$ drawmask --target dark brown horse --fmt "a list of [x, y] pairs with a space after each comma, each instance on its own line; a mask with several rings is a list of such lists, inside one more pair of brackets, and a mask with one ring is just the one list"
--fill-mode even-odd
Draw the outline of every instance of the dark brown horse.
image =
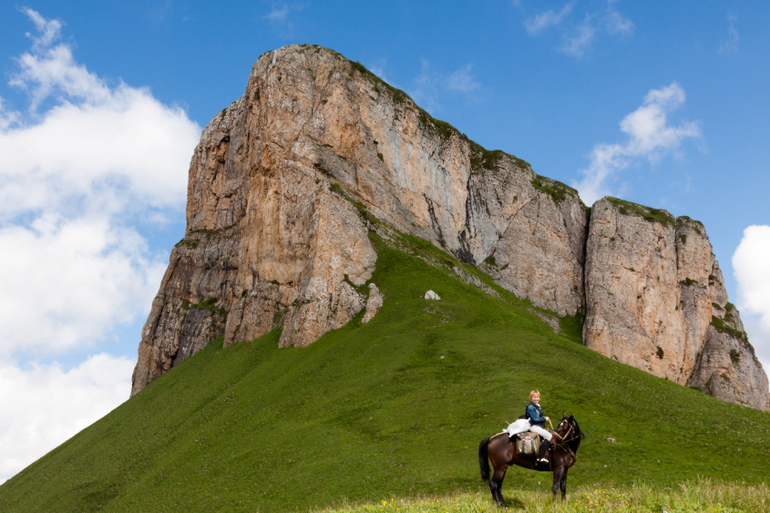
[[[536, 457], [526, 457], [517, 453], [514, 439], [510, 439], [506, 431], [480, 441], [479, 449], [479, 461], [482, 478], [489, 486], [497, 506], [506, 507], [501, 490], [506, 471], [509, 466], [514, 464], [528, 469], [553, 472], [553, 483], [552, 490], [556, 501], [558, 489], [561, 489], [562, 500], [566, 500], [566, 482], [568, 469], [576, 463], [576, 454], [581, 440], [585, 437], [576, 420], [571, 416], [567, 417], [564, 412], [563, 419], [556, 428], [552, 441], [553, 447], [547, 455], [549, 463], [542, 463], [537, 461]], [[490, 477], [490, 459], [495, 473]]]

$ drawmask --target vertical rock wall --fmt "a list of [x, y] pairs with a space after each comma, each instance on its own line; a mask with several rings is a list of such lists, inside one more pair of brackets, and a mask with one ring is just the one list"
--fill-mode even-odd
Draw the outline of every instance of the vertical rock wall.
[[142, 335], [132, 394], [221, 335], [225, 344], [252, 340], [282, 325], [281, 346], [306, 346], [332, 329], [342, 327], [369, 304], [367, 321], [374, 315], [383, 298], [367, 292], [377, 255], [369, 240], [367, 216], [442, 247], [469, 263], [479, 266], [507, 290], [561, 316], [586, 314], [584, 343], [603, 354], [678, 383], [697, 386], [717, 397], [766, 409], [767, 380], [743, 332], [737, 312], [729, 303], [702, 224], [611, 198], [596, 202], [591, 219], [574, 189], [534, 173], [526, 162], [500, 151], [487, 151], [447, 124], [432, 118], [403, 93], [335, 52], [320, 47], [292, 45], [265, 54], [254, 64], [243, 96], [211, 119], [193, 156], [189, 173], [186, 235], [175, 248]]
[[584, 344], [604, 355], [683, 385], [696, 386], [721, 399], [761, 409], [768, 409], [768, 381], [746, 338], [737, 310], [728, 301], [721, 272], [702, 224], [685, 217], [676, 219], [666, 212], [611, 198], [606, 198], [593, 204], [586, 253], [586, 298], [587, 312], [583, 332]]
[[283, 328], [280, 345], [304, 346], [344, 324], [365, 307], [368, 297], [358, 291], [370, 278], [377, 259], [360, 206], [395, 229], [432, 241], [473, 264], [495, 255], [502, 263], [497, 276], [502, 285], [542, 307], [573, 316], [582, 306], [581, 242], [587, 221], [576, 192], [563, 187], [554, 195], [552, 180], [543, 186], [526, 163], [501, 152], [486, 152], [447, 124], [434, 120], [403, 93], [333, 51], [319, 47], [294, 45], [263, 54], [253, 67], [244, 96], [214, 117], [203, 133], [192, 160], [189, 174], [186, 236], [172, 251], [170, 264], [142, 334], [132, 394], [221, 334], [225, 344], [254, 339], [281, 324]]

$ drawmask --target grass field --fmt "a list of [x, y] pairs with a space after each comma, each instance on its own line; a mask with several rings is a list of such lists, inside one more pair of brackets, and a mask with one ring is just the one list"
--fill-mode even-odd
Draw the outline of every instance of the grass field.
[[[529, 389], [540, 388], [547, 415], [573, 414], [587, 435], [569, 476], [568, 492], [575, 506], [581, 494], [594, 488], [628, 490], [641, 481], [652, 490], [678, 489], [676, 483], [708, 478], [760, 486], [769, 476], [770, 414], [726, 403], [605, 358], [582, 346], [574, 320], [564, 319], [568, 334], [557, 335], [513, 297], [501, 291], [500, 300], [458, 280], [446, 265], [430, 266], [424, 260], [457, 262], [428, 244], [406, 238], [401, 251], [379, 244], [377, 268], [373, 280], [387, 297], [381, 312], [366, 326], [354, 321], [305, 348], [277, 349], [278, 330], [255, 341], [223, 348], [218, 339], [106, 416], [0, 486], [0, 512], [132, 511], [304, 511], [348, 503], [371, 503], [413, 496], [464, 497], [478, 508], [492, 509], [491, 495], [479, 476], [477, 449], [480, 439], [498, 432], [524, 412]], [[502, 490], [507, 498], [520, 489], [520, 508], [550, 496], [550, 475], [511, 467]], [[430, 288], [443, 298], [431, 302], [420, 298]]]
[[[657, 512], [680, 513], [744, 513], [766, 512], [770, 506], [770, 488], [766, 485], [755, 486], [714, 481], [709, 479], [700, 479], [695, 481], [682, 483], [673, 487], [651, 487], [639, 482], [633, 487], [613, 488], [579, 486], [567, 502], [554, 502], [549, 495], [534, 491], [518, 491], [505, 494], [510, 509], [527, 512], [562, 513], [606, 512], [619, 513]], [[437, 513], [441, 512], [458, 513], [481, 513], [499, 511], [483, 493], [461, 493], [441, 496], [408, 498], [392, 497], [368, 504], [349, 504], [325, 509], [316, 513]]]

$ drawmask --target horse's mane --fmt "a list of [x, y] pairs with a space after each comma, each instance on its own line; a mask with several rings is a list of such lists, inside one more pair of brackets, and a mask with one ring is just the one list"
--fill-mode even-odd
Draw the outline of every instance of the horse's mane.
[[579, 437], [580, 440], [584, 440], [586, 436], [584, 432], [583, 432], [574, 416], [570, 416], [570, 420], [574, 425], [576, 432]]

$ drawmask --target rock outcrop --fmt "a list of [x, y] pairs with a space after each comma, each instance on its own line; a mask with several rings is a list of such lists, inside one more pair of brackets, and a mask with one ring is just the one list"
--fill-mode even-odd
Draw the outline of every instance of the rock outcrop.
[[675, 218], [665, 211], [652, 209], [613, 198], [606, 198], [595, 203], [592, 209], [586, 256], [586, 295], [587, 313], [583, 330], [583, 340], [588, 347], [614, 359], [683, 385], [696, 386], [718, 398], [760, 409], [769, 409], [767, 378], [747, 339], [737, 311], [728, 301], [721, 272], [702, 224], [685, 217]]
[[[256, 338], [282, 324], [281, 346], [306, 346], [331, 329], [341, 327], [366, 306], [367, 299], [355, 289], [369, 281], [377, 256], [367, 237], [367, 222], [357, 205], [395, 229], [432, 241], [473, 264], [493, 256], [501, 263], [497, 276], [502, 285], [542, 307], [573, 316], [582, 306], [582, 247], [586, 225], [585, 212], [575, 192], [550, 180], [538, 178], [526, 163], [502, 152], [488, 152], [418, 108], [405, 93], [392, 88], [360, 66], [322, 47], [294, 45], [263, 54], [253, 67], [244, 96], [216, 116], [205, 129], [192, 161], [189, 175], [186, 236], [172, 251], [170, 264], [142, 334], [132, 394], [222, 333], [226, 344]], [[526, 232], [526, 240], [510, 243]]]
[[[447, 124], [434, 119], [403, 93], [335, 52], [321, 47], [294, 45], [263, 54], [253, 67], [243, 96], [211, 119], [194, 154], [189, 173], [186, 235], [172, 250], [169, 266], [142, 334], [131, 394], [206, 345], [212, 338], [224, 336], [224, 345], [252, 340], [281, 325], [280, 346], [304, 346], [348, 322], [365, 309], [362, 322], [371, 320], [384, 300], [370, 280], [378, 258], [367, 233], [376, 223], [427, 240], [488, 273], [505, 289], [561, 316], [587, 315], [585, 332], [588, 345], [613, 358], [724, 397], [751, 395], [746, 388], [761, 387], [762, 369], [750, 370], [748, 353], [733, 359], [742, 370], [727, 371], [722, 349], [745, 340], [712, 326], [712, 304], [728, 305], [713, 298], [708, 278], [715, 266], [704, 231], [695, 222], [653, 224], [622, 213], [610, 203], [591, 218], [574, 189], [534, 173], [528, 163], [501, 151], [487, 151]], [[706, 290], [685, 284], [694, 279]], [[691, 242], [676, 245], [681, 235]], [[714, 354], [704, 360], [704, 347]], [[736, 311], [725, 323], [738, 319]]]

